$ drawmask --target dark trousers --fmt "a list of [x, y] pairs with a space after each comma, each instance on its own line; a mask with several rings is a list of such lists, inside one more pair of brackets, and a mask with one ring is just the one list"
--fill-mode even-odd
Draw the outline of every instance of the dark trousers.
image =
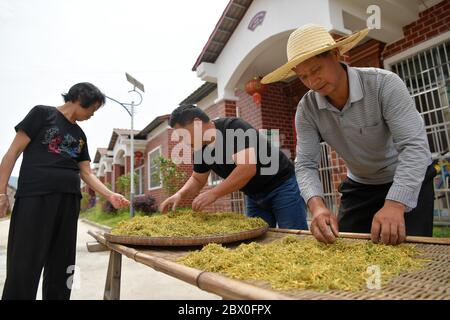
[[268, 193], [255, 196], [246, 196], [247, 208], [247, 216], [252, 217], [259, 217], [265, 220], [270, 227], [274, 228], [278, 226], [279, 228], [290, 229], [307, 230], [308, 228], [306, 217], [306, 206], [304, 201], [300, 194], [300, 190], [295, 175], [294, 175], [279, 186]]
[[[338, 217], [339, 231], [345, 232], [370, 233], [374, 215], [384, 206], [385, 199], [392, 183], [377, 185], [370, 185], [360, 184], [348, 178], [339, 186], [339, 191], [342, 195]], [[431, 164], [428, 169], [420, 191], [417, 207], [411, 211], [405, 213], [406, 235], [423, 236], [432, 236], [433, 226], [434, 196], [434, 184], [433, 179], [437, 173]]]
[[61, 193], [30, 197], [21, 197], [16, 200], [11, 217], [7, 253], [7, 275], [2, 298], [4, 300], [35, 300], [42, 269], [44, 269], [43, 278], [43, 300], [70, 300], [71, 284], [75, 264], [77, 223], [80, 207], [80, 197], [76, 194], [66, 194]]

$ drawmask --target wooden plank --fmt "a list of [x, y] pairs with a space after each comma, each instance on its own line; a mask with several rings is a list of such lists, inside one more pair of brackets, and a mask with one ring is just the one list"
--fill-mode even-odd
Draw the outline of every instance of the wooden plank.
[[[106, 242], [100, 234], [91, 232], [91, 235], [101, 243], [105, 243], [113, 252], [117, 251], [135, 260], [156, 270], [164, 273], [196, 286], [203, 290], [216, 294], [228, 299], [256, 299], [260, 300], [269, 299], [291, 299], [287, 296], [267, 289], [263, 289], [256, 286], [228, 278], [215, 273], [207, 272], [188, 267], [172, 261], [152, 255], [147, 252], [140, 252], [122, 245], [114, 244]], [[108, 269], [108, 277], [112, 279], [112, 272]], [[115, 298], [111, 291], [111, 299]]]
[[[136, 249], [122, 245], [107, 242], [100, 233], [89, 232], [96, 240], [121, 256], [122, 254], [138, 262], [164, 273], [196, 286], [203, 290], [222, 296], [225, 299], [265, 299], [269, 300], [278, 299], [347, 299], [351, 296], [331, 292], [327, 293], [318, 293], [301, 290], [292, 294], [289, 292], [278, 292], [258, 283], [251, 283], [233, 279], [227, 277], [216, 273], [199, 270], [187, 267], [176, 262], [178, 258], [192, 251], [194, 248], [178, 249], [169, 249], [158, 247], [144, 247]], [[294, 234], [307, 236], [311, 236], [310, 231], [298, 230], [288, 230], [272, 229], [263, 236], [255, 240], [261, 243], [269, 243], [275, 240], [282, 238], [287, 234]], [[108, 267], [109, 290], [105, 290], [105, 298], [115, 299], [120, 297], [120, 293], [114, 292], [114, 284], [112, 281], [114, 274]], [[341, 233], [342, 237], [356, 239], [370, 239], [370, 234]], [[413, 237], [410, 241], [418, 240], [421, 241], [431, 240], [434, 245], [439, 238], [415, 239]], [[236, 243], [227, 247], [236, 247], [240, 243]], [[360, 297], [355, 293], [354, 298]], [[448, 249], [443, 246], [437, 248]], [[398, 297], [403, 297], [400, 292]], [[428, 244], [428, 242], [418, 242], [421, 243]], [[379, 297], [374, 294], [374, 298]], [[112, 265], [110, 269], [114, 269]]]
[[[425, 237], [415, 236], [406, 236], [406, 242], [413, 243], [439, 244], [450, 245], [450, 238]], [[370, 234], [360, 233], [354, 233], [340, 232], [339, 234], [341, 238], [357, 239], [370, 240], [371, 236]], [[279, 229], [272, 228], [268, 230], [271, 232], [284, 233], [302, 235], [312, 235], [311, 231], [301, 230]]]
[[86, 242], [86, 245], [88, 252], [92, 253], [95, 252], [100, 252], [109, 251], [109, 249], [105, 246], [96, 241], [92, 241], [90, 242]]
[[139, 262], [152, 268], [157, 271], [162, 272], [166, 274], [174, 277], [195, 286], [198, 286], [197, 282], [199, 275], [203, 272], [200, 270], [194, 269], [166, 259], [153, 256], [147, 253], [138, 253], [135, 257], [135, 261]]
[[107, 277], [105, 285], [104, 300], [120, 300], [121, 271], [121, 267], [122, 255], [114, 250], [111, 250], [107, 274]]
[[293, 298], [275, 291], [266, 289], [237, 280], [231, 279], [216, 273], [210, 272], [204, 272], [199, 276], [198, 283], [198, 287], [203, 290], [216, 294], [226, 299], [234, 300], [238, 299], [249, 300], [291, 300]]
[[148, 266], [156, 270], [173, 276], [184, 281], [197, 286], [197, 277], [203, 272], [171, 261], [166, 258], [161, 258], [149, 253], [136, 250], [122, 245], [110, 243], [105, 240], [101, 234], [92, 232], [90, 230], [89, 234], [94, 237], [98, 241], [106, 245], [110, 249], [126, 256], [131, 259]]

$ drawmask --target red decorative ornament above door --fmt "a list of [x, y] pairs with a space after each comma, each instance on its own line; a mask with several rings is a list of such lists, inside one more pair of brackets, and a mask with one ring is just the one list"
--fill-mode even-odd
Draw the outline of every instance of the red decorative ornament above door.
[[245, 89], [246, 93], [252, 96], [254, 102], [258, 107], [261, 106], [262, 98], [263, 93], [265, 92], [267, 88], [266, 85], [265, 85], [261, 83], [261, 79], [260, 77], [256, 77], [251, 80], [245, 85]]

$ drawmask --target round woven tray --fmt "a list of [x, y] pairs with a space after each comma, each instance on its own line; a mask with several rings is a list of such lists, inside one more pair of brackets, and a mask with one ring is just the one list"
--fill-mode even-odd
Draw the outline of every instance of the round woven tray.
[[114, 235], [110, 233], [105, 233], [104, 236], [107, 241], [114, 243], [132, 245], [155, 246], [192, 246], [205, 245], [211, 243], [229, 243], [251, 239], [258, 237], [264, 234], [268, 231], [268, 226], [242, 232], [220, 235], [199, 236], [193, 237], [144, 237], [132, 236]]

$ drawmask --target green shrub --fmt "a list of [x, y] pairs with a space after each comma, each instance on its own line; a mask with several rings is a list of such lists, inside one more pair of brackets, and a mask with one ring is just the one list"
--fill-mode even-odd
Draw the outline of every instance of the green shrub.
[[83, 211], [87, 211], [85, 210], [89, 209], [90, 200], [91, 196], [87, 193], [86, 192], [82, 192], [82, 198], [80, 204], [80, 210]]

